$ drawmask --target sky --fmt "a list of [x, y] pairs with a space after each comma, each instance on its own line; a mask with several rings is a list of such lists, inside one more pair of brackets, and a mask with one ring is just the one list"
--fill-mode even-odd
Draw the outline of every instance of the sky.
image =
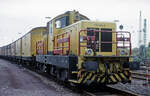
[[124, 27], [124, 29], [122, 30], [130, 31], [132, 35], [132, 46], [137, 48], [138, 44], [138, 40], [139, 20], [139, 12], [141, 9], [142, 13], [142, 21], [145, 17], [147, 19], [147, 42], [150, 42], [150, 40], [148, 37], [150, 37], [150, 22], [149, 24], [150, 18], [150, 11], [149, 13], [150, 7], [150, 0], [0, 0], [0, 46], [3, 46], [8, 44], [16, 40], [23, 35], [31, 30], [32, 28], [42, 26], [46, 26], [46, 23], [50, 20], [45, 18], [45, 17], [49, 17], [54, 18], [54, 17], [67, 11], [77, 10], [78, 11], [82, 14], [88, 17], [92, 20], [97, 21], [108, 21], [112, 22], [115, 20], [119, 20], [119, 22], [117, 22], [117, 26], [121, 25], [121, 23]]

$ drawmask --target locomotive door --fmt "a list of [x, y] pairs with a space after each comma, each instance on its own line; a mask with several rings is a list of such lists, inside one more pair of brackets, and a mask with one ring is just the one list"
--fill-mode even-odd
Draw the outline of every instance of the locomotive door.
[[102, 28], [101, 31], [101, 49], [100, 47], [102, 53], [103, 52], [112, 52], [112, 32], [108, 32], [113, 30], [111, 29]]

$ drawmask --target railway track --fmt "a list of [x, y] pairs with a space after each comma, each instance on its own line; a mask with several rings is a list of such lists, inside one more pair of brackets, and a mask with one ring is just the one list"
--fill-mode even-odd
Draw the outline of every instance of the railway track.
[[[36, 72], [40, 75], [42, 75], [48, 79], [49, 79], [58, 83], [62, 85], [68, 89], [74, 92], [81, 93], [81, 96], [138, 96], [138, 94], [136, 94], [130, 91], [120, 90], [109, 86], [105, 86], [98, 88], [100, 87], [96, 88], [98, 87], [95, 88], [96, 87], [93, 88], [89, 88], [92, 89], [92, 90], [87, 89], [88, 90], [83, 90], [87, 88], [84, 88], [80, 90], [80, 88], [73, 88], [67, 84], [63, 84], [60, 82], [55, 79], [57, 78], [52, 78], [54, 77], [47, 74], [44, 74], [40, 72]], [[26, 68], [31, 70], [32, 71], [36, 71], [30, 68], [31, 67], [24, 66]], [[94, 89], [94, 92], [93, 90]]]
[[[132, 78], [133, 78], [141, 80], [146, 80], [146, 76], [146, 74], [144, 73], [132, 72]], [[150, 76], [150, 74], [147, 75], [149, 78]], [[150, 82], [150, 79], [149, 80]]]
[[87, 91], [83, 91], [83, 92], [82, 96], [139, 96], [139, 95], [130, 91], [125, 90], [121, 90], [108, 86], [107, 85], [104, 89], [91, 92]]
[[[54, 76], [50, 76], [50, 75], [39, 72], [36, 72], [36, 73], [45, 77], [46, 77], [46, 78], [58, 83], [58, 84], [63, 85], [63, 86], [71, 91], [76, 92], [80, 94], [82, 95], [80, 96], [138, 96], [138, 94], [133, 93], [130, 91], [125, 91], [113, 88], [114, 87], [107, 86], [99, 87], [101, 88], [97, 87], [91, 88], [92, 90], [89, 91], [89, 89], [85, 90], [83, 90], [87, 88], [85, 87], [84, 89], [82, 86], [81, 90], [79, 86], [79, 88], [77, 87], [73, 87], [67, 84], [65, 84], [61, 82], [57, 81], [57, 79], [55, 78], [52, 77]], [[34, 70], [33, 70], [29, 67], [25, 66], [24, 67], [31, 70], [32, 71], [36, 71]], [[94, 92], [93, 90], [94, 88]]]
[[[58, 83], [64, 86], [68, 89], [73, 90], [71, 91], [75, 92], [79, 93], [77, 92], [81, 93], [81, 96], [139, 96], [139, 95], [134, 93], [130, 91], [122, 90], [117, 89], [110, 86], [104, 86], [101, 88], [102, 87], [98, 88], [100, 87], [96, 88], [98, 87], [94, 88], [96, 87], [92, 88], [89, 88], [93, 90], [91, 90], [87, 89], [88, 90], [83, 90], [87, 88], [85, 88], [80, 90], [80, 87], [79, 89], [75, 89], [70, 86], [67, 85], [69, 84], [65, 85], [67, 84], [62, 84], [62, 83], [57, 81], [55, 77], [54, 79], [52, 75], [51, 77], [50, 75], [39, 72], [36, 71], [40, 76], [41, 75], [42, 75], [48, 79], [49, 79]], [[32, 71], [34, 71], [36, 70], [34, 70], [30, 67], [26, 66], [21, 66], [24, 67]]]

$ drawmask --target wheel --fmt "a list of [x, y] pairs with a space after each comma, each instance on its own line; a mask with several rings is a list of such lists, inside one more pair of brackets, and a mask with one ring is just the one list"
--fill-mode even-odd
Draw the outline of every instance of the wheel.
[[60, 78], [62, 81], [66, 81], [68, 78], [68, 74], [67, 70], [63, 70], [62, 69]]
[[56, 76], [59, 81], [61, 77], [60, 75], [60, 71], [58, 69], [56, 72]]
[[40, 70], [43, 72], [46, 72], [46, 68], [47, 68], [45, 64], [41, 64], [40, 66]]
[[75, 88], [79, 86], [78, 84], [72, 82], [68, 83], [71, 84], [69, 85]]
[[50, 66], [50, 74], [53, 75], [54, 75], [54, 67], [52, 66]]

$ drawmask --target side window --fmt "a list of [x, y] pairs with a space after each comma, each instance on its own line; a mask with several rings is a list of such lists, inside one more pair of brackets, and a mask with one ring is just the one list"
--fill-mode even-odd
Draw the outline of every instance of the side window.
[[58, 19], [55, 23], [56, 28], [61, 28], [61, 21], [59, 20]]
[[82, 17], [80, 17], [80, 20], [84, 20], [84, 18]]
[[63, 17], [62, 17], [56, 20], [55, 23], [55, 27], [58, 28], [63, 28], [69, 25], [69, 17], [67, 16]]

